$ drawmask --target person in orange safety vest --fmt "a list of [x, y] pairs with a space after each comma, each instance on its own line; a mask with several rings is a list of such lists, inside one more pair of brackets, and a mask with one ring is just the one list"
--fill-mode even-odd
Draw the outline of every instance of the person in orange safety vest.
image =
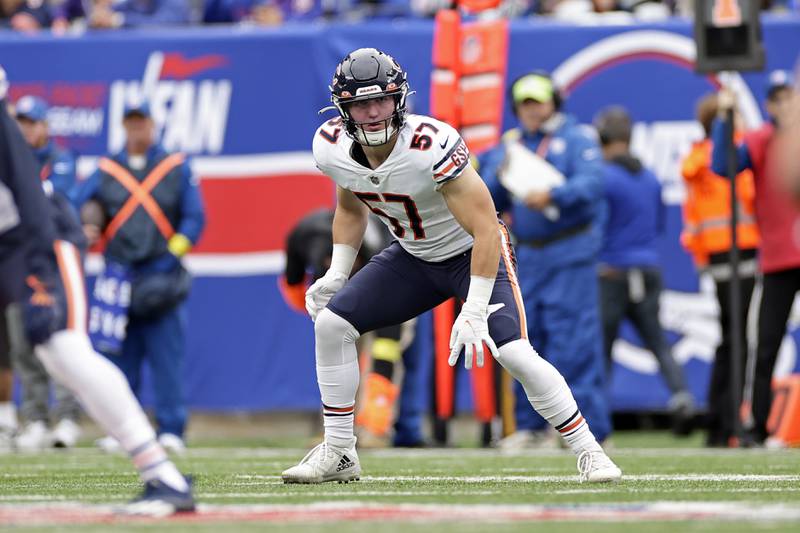
[[[731, 392], [729, 383], [731, 350], [730, 341], [730, 275], [729, 256], [731, 245], [731, 209], [730, 184], [727, 179], [714, 173], [711, 167], [712, 150], [711, 131], [713, 120], [717, 112], [717, 95], [710, 94], [701, 99], [697, 107], [697, 119], [703, 127], [706, 137], [693, 145], [692, 150], [682, 163], [682, 172], [687, 188], [687, 193], [683, 211], [684, 227], [681, 237], [682, 244], [690, 252], [699, 271], [709, 273], [714, 281], [720, 309], [721, 341], [717, 348], [708, 391], [708, 412], [706, 445], [712, 447], [727, 447], [733, 434], [734, 425], [733, 414], [729, 409]], [[754, 216], [754, 200], [755, 192], [752, 171], [746, 170], [736, 176], [738, 208], [737, 244], [740, 250], [740, 266], [742, 314], [741, 323], [746, 324], [757, 269], [756, 252], [759, 242], [759, 235]], [[741, 328], [742, 346], [747, 346], [746, 328]]]

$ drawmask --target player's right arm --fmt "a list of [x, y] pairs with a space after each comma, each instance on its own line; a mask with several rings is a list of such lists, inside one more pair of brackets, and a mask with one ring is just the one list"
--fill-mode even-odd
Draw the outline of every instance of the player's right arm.
[[367, 226], [368, 218], [368, 211], [366, 206], [350, 191], [337, 185], [337, 205], [334, 216], [333, 225], [333, 240], [334, 246], [338, 245], [345, 245], [354, 249], [356, 254], [360, 247]]
[[367, 208], [353, 193], [337, 185], [337, 205], [332, 226], [333, 246], [330, 267], [324, 276], [311, 285], [306, 293], [306, 309], [313, 320], [327, 305], [331, 299], [345, 284], [348, 280], [365, 232], [367, 224]]

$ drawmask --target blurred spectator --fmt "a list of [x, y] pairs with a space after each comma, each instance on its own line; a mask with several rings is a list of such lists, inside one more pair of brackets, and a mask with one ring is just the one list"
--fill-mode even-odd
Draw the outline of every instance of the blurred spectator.
[[669, 5], [659, 0], [560, 0], [552, 1], [544, 0], [544, 13], [550, 13], [556, 18], [573, 22], [586, 22], [591, 23], [606, 22], [622, 22], [634, 19], [659, 20], [669, 17], [672, 11]]
[[436, 12], [442, 9], [450, 9], [454, 3], [450, 0], [409, 0], [409, 8], [411, 13], [416, 16], [423, 17], [431, 17], [435, 16]]
[[9, 28], [17, 31], [26, 32], [35, 32], [43, 28], [47, 28], [51, 25], [52, 19], [49, 5], [43, 0], [0, 0], [0, 28]]
[[784, 185], [791, 193], [796, 205], [800, 206], [800, 157], [796, 157], [800, 150], [800, 62], [799, 60], [795, 73], [794, 85], [795, 89], [787, 123], [787, 131], [780, 141], [780, 155]]
[[[681, 237], [682, 244], [690, 252], [699, 271], [708, 273], [715, 282], [721, 330], [721, 339], [716, 351], [708, 389], [707, 431], [706, 447], [727, 447], [734, 434], [734, 418], [738, 414], [733, 412], [730, 386], [731, 364], [730, 280], [731, 214], [730, 183], [711, 169], [712, 142], [710, 138], [713, 120], [718, 111], [717, 95], [711, 94], [704, 97], [697, 106], [697, 118], [705, 133], [705, 139], [694, 144], [691, 151], [682, 164], [682, 172], [687, 188], [686, 200], [683, 207], [684, 227]], [[740, 250], [740, 324], [746, 325], [757, 267], [756, 255], [759, 239], [754, 210], [755, 191], [752, 172], [746, 169], [737, 176], [737, 204], [739, 208], [737, 243]], [[748, 348], [747, 331], [744, 326], [738, 333], [742, 348]], [[746, 361], [744, 357], [741, 362], [743, 376]]]
[[[352, 12], [353, 16], [363, 16], [363, 10], [356, 9], [357, 0], [208, 0], [205, 5], [203, 20], [207, 23], [225, 23], [248, 22], [261, 26], [276, 26], [286, 22], [307, 22], [319, 19], [335, 18]], [[369, 2], [370, 7], [382, 2]]]
[[87, 14], [87, 26], [96, 29], [110, 29], [124, 27], [136, 27], [180, 25], [191, 23], [191, 8], [188, 0], [93, 0]]
[[[518, 276], [525, 304], [529, 337], [534, 348], [560, 371], [572, 390], [577, 403], [598, 441], [602, 442], [611, 434], [610, 414], [604, 386], [602, 334], [599, 312], [596, 263], [601, 237], [596, 220], [602, 199], [602, 161], [597, 143], [573, 117], [563, 113], [561, 95], [546, 72], [536, 71], [515, 79], [510, 88], [513, 110], [521, 126], [506, 133], [500, 145], [485, 153], [481, 159], [481, 174], [492, 194], [497, 210], [503, 213], [517, 239]], [[518, 431], [500, 442], [501, 447], [521, 447], [535, 445], [547, 427], [546, 422], [531, 408], [523, 388], [517, 384], [516, 418]]]
[[94, 0], [54, 0], [51, 10], [53, 22], [51, 27], [54, 33], [59, 34], [65, 33], [74, 23], [74, 28], [81, 30], [85, 28], [89, 21], [86, 20], [87, 12], [91, 12]]
[[[795, 11], [800, 7], [798, 0], [757, 0], [760, 4], [761, 11], [770, 11], [780, 13], [782, 12]], [[695, 0], [673, 0], [676, 7], [676, 11], [685, 17], [694, 18]]]
[[761, 9], [763, 10], [777, 12], [786, 12], [798, 9], [798, 4], [797, 0], [761, 0]]
[[[155, 409], [160, 443], [167, 449], [180, 452], [184, 449], [183, 437], [187, 416], [183, 392], [186, 316], [185, 301], [190, 291], [191, 276], [182, 264], [182, 258], [197, 242], [206, 222], [198, 182], [183, 154], [166, 152], [155, 140], [155, 128], [148, 103], [142, 102], [126, 107], [122, 120], [126, 135], [125, 148], [116, 154], [101, 158], [96, 172], [81, 184], [75, 196], [76, 205], [88, 204], [81, 210], [84, 217], [88, 206], [98, 204], [111, 220], [107, 224], [85, 220], [85, 230], [92, 243], [102, 238], [105, 243], [105, 270], [101, 276], [118, 284], [126, 282], [132, 287], [129, 296], [113, 301], [115, 317], [128, 318], [123, 337], [110, 331], [102, 340], [120, 351], [108, 357], [124, 372], [134, 392], [140, 388], [143, 361], [147, 360], [152, 373], [156, 402]], [[114, 449], [116, 441], [103, 439], [100, 444], [107, 449]], [[90, 333], [104, 330], [93, 326], [90, 319]]]
[[674, 360], [659, 320], [659, 302], [663, 284], [659, 264], [658, 239], [665, 233], [666, 211], [662, 198], [662, 189], [658, 178], [630, 153], [632, 122], [626, 110], [620, 107], [612, 107], [601, 112], [594, 121], [601, 143], [604, 159], [604, 177], [606, 205], [603, 246], [599, 255], [600, 298], [607, 372], [611, 377], [613, 345], [623, 318], [629, 318], [645, 346], [655, 355], [671, 395], [668, 405], [674, 419], [676, 433], [683, 433], [689, 430], [687, 424], [694, 412], [694, 401], [687, 389], [682, 369]]
[[[779, 349], [785, 334], [788, 318], [796, 294], [800, 289], [800, 243], [795, 230], [800, 226], [800, 208], [793, 201], [785, 188], [786, 178], [780, 174], [783, 168], [780, 164], [779, 142], [787, 133], [793, 110], [792, 103], [797, 96], [791, 84], [791, 77], [784, 71], [774, 71], [769, 78], [766, 107], [771, 120], [756, 130], [747, 132], [742, 143], [735, 147], [737, 162], [736, 172], [752, 168], [755, 185], [755, 213], [761, 240], [759, 248], [759, 263], [763, 276], [763, 288], [759, 311], [757, 347], [752, 407], [754, 425], [742, 441], [744, 445], [763, 445], [767, 438], [767, 420], [772, 402], [772, 376]], [[713, 144], [712, 169], [720, 175], [727, 175], [727, 155], [729, 148], [729, 125], [718, 119], [712, 129]], [[720, 120], [735, 105], [735, 96], [728, 88], [719, 92], [718, 103]]]
[[[36, 451], [53, 444], [59, 447], [70, 447], [75, 445], [80, 434], [80, 429], [77, 423], [80, 413], [80, 408], [75, 398], [66, 387], [53, 382], [56, 402], [53, 412], [54, 427], [51, 434], [48, 430], [48, 410], [50, 395], [50, 379], [40, 360], [36, 357], [31, 346], [25, 342], [26, 346], [15, 346], [11, 353], [13, 366], [22, 386], [22, 399], [20, 414], [26, 423], [14, 441], [18, 450]], [[32, 148], [39, 166], [39, 178], [43, 183], [52, 208], [58, 237], [71, 243], [81, 252], [85, 252], [86, 244], [75, 212], [67, 200], [75, 184], [75, 158], [69, 151], [61, 149], [49, 137], [47, 118], [48, 107], [45, 101], [37, 97], [28, 95], [20, 98], [15, 105], [16, 120], [28, 145]]]
[[72, 153], [58, 146], [50, 137], [47, 119], [48, 105], [44, 100], [35, 96], [27, 95], [22, 97], [16, 102], [15, 109], [16, 119], [26, 141], [33, 149], [40, 166], [40, 176], [42, 180], [49, 180], [56, 191], [69, 199], [76, 182], [76, 162]]

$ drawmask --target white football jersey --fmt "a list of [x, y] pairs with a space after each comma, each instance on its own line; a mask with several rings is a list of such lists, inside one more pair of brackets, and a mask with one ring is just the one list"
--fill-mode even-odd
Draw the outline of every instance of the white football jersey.
[[315, 134], [313, 142], [313, 153], [318, 168], [335, 181], [337, 185], [352, 192], [384, 222], [406, 251], [423, 260], [435, 262], [443, 261], [469, 249], [473, 242], [471, 235], [464, 230], [450, 211], [440, 190], [443, 184], [460, 176], [469, 164], [469, 150], [457, 131], [450, 125], [427, 116], [408, 115], [404, 126], [400, 129], [395, 147], [387, 159], [376, 169], [369, 169], [353, 159], [350, 152], [354, 142], [343, 130], [340, 118], [334, 119], [322, 125]]

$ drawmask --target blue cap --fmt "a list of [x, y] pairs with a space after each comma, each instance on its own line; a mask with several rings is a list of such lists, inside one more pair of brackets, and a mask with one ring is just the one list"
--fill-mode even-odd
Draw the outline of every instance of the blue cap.
[[26, 118], [33, 121], [44, 121], [47, 119], [48, 105], [43, 99], [32, 95], [24, 95], [15, 103], [15, 114], [17, 118]]
[[150, 117], [150, 109], [148, 101], [138, 101], [140, 102], [126, 104], [123, 114], [123, 118], [127, 118], [131, 115], [137, 114], [144, 117]]
[[767, 97], [772, 98], [777, 91], [786, 88], [791, 88], [793, 82], [791, 73], [785, 70], [774, 70], [769, 74], [767, 92]]

